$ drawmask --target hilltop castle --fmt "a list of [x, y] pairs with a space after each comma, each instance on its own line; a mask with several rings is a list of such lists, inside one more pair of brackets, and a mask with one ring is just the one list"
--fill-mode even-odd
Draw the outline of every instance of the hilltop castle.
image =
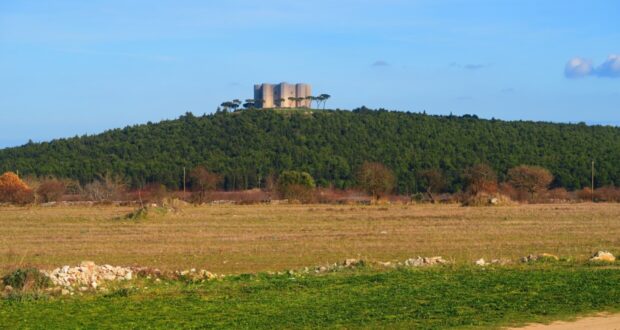
[[284, 108], [311, 107], [311, 100], [307, 99], [307, 97], [312, 95], [311, 85], [302, 83], [294, 84], [289, 84], [284, 82], [276, 85], [264, 83], [258, 85], [254, 85], [254, 98], [257, 108], [275, 108], [273, 107]]

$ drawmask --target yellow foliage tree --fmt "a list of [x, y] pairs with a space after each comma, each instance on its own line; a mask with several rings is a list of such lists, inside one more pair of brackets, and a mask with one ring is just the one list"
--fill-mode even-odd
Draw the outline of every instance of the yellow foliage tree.
[[25, 204], [33, 202], [34, 198], [34, 194], [31, 188], [29, 188], [27, 184], [20, 179], [18, 175], [12, 172], [6, 172], [0, 176], [0, 202], [7, 203], [21, 204]]

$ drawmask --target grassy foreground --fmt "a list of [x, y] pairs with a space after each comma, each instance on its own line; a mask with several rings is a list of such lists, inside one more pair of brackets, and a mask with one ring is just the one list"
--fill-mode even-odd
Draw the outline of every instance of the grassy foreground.
[[68, 328], [370, 328], [487, 328], [564, 318], [595, 311], [614, 310], [620, 308], [620, 268], [554, 263], [481, 269], [462, 266], [450, 266], [421, 269], [399, 269], [381, 272], [366, 268], [319, 275], [241, 275], [204, 283], [154, 282], [147, 280], [133, 283], [134, 289], [118, 288], [107, 294], [47, 298], [36, 300], [0, 300], [0, 328], [29, 328], [33, 329]]

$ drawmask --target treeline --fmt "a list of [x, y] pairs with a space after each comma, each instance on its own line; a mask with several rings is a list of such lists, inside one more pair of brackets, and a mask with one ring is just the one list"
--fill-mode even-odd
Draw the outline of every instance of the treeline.
[[187, 113], [178, 119], [112, 130], [96, 135], [62, 139], [0, 150], [0, 171], [19, 171], [20, 175], [41, 177], [50, 176], [75, 179], [84, 186], [106, 175], [122, 177], [133, 189], [156, 183], [163, 184], [169, 189], [180, 190], [187, 181], [187, 172], [201, 165], [219, 176], [218, 189], [231, 190], [262, 188], [285, 170], [308, 172], [314, 179], [317, 186], [344, 189], [358, 186], [357, 174], [364, 162], [380, 162], [394, 172], [395, 193], [408, 195], [426, 192], [429, 186], [428, 171], [438, 172], [445, 184], [443, 190], [453, 193], [464, 190], [467, 183], [462, 171], [477, 164], [487, 164], [497, 173], [498, 181], [506, 181], [509, 169], [525, 164], [545, 167], [553, 176], [550, 188], [562, 187], [571, 190], [579, 190], [591, 185], [591, 162], [595, 161], [595, 187], [616, 186], [620, 185], [620, 129], [615, 127], [479, 119], [474, 116], [441, 116], [361, 108], [351, 111], [309, 111], [247, 110], [199, 116]]

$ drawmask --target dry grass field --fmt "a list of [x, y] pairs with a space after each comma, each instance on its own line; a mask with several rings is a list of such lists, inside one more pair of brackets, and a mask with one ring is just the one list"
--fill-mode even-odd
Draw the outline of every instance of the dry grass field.
[[179, 212], [138, 221], [117, 220], [133, 209], [113, 206], [90, 207], [62, 206], [52, 207], [0, 207], [0, 274], [17, 266], [30, 265], [47, 268], [89, 260], [101, 263], [150, 266], [165, 269], [203, 268], [222, 273], [235, 273], [298, 268], [353, 258], [382, 261], [401, 260], [411, 257], [440, 255], [458, 263], [469, 263], [479, 258], [517, 258], [532, 253], [546, 252], [583, 260], [599, 248], [620, 253], [620, 204], [559, 204], [555, 205], [527, 205], [485, 208], [471, 208], [449, 205], [336, 206], [328, 205], [274, 205], [186, 207]]

